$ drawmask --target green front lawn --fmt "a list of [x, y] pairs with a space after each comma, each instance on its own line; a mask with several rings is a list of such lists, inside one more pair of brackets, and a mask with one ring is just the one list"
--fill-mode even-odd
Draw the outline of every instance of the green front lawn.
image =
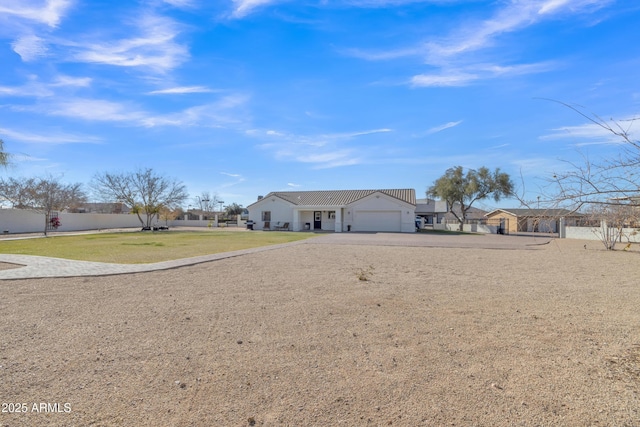
[[238, 250], [296, 241], [312, 237], [314, 234], [290, 232], [230, 232], [220, 231], [210, 232], [171, 231], [167, 232], [133, 232], [77, 235], [73, 236], [55, 236], [44, 238], [0, 241], [0, 253], [37, 255], [80, 260], [119, 263], [149, 263]]

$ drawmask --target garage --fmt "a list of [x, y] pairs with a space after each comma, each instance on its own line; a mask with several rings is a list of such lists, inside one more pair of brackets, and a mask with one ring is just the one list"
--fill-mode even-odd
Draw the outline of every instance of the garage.
[[397, 211], [356, 211], [354, 219], [354, 231], [367, 231], [390, 232], [401, 232], [401, 211]]

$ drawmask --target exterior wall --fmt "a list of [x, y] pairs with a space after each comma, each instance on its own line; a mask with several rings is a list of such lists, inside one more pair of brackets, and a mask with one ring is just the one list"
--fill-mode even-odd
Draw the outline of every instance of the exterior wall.
[[255, 230], [264, 230], [264, 222], [262, 219], [262, 212], [267, 211], [271, 211], [271, 228], [278, 222], [289, 222], [292, 228], [294, 217], [293, 212], [293, 205], [277, 197], [262, 198], [261, 200], [250, 207], [249, 212], [249, 220], [253, 221]]
[[[57, 231], [71, 231], [110, 228], [140, 228], [141, 224], [136, 214], [87, 214], [59, 213], [61, 224]], [[144, 215], [142, 220], [145, 220]]]
[[380, 193], [376, 193], [357, 201], [349, 205], [345, 208], [345, 221], [343, 221], [343, 230], [347, 230], [350, 224], [353, 231], [358, 231], [358, 220], [354, 213], [358, 211], [382, 212], [386, 211], [393, 212], [400, 212], [400, 232], [415, 232], [415, 208], [414, 206], [386, 196]]
[[[306, 226], [308, 223], [309, 227], [309, 230], [313, 230], [314, 216], [314, 211], [309, 210], [309, 211], [304, 210], [306, 211], [300, 211], [299, 216], [300, 226], [300, 230], [306, 230]], [[294, 229], [294, 231], [298, 231], [296, 230]]]
[[481, 224], [463, 224], [463, 232], [479, 233], [492, 234], [497, 234], [497, 226]]
[[520, 230], [526, 228], [526, 220], [523, 226], [521, 223], [520, 225], [517, 217], [503, 212], [498, 212], [491, 215], [487, 216], [487, 219], [495, 220], [503, 218], [508, 221], [508, 231], [511, 235], [511, 233], [516, 233]]
[[[493, 234], [497, 234], [498, 227], [493, 225], [489, 225], [473, 223], [471, 224], [463, 224], [463, 232], [478, 233]], [[434, 230], [449, 231], [459, 231], [459, 223], [451, 223], [441, 222], [443, 223], [433, 225]]]
[[[123, 214], [96, 214], [74, 213], [59, 213], [59, 217], [61, 225], [56, 231], [76, 231], [96, 229], [119, 228], [139, 228], [141, 225], [137, 215]], [[34, 233], [43, 232], [45, 227], [45, 214], [30, 210], [10, 209], [0, 209], [0, 232], [7, 232], [11, 234], [20, 233]]]
[[44, 231], [45, 221], [45, 215], [34, 211], [14, 209], [0, 209], [0, 232], [17, 233], [42, 232]]
[[[569, 239], [592, 240], [600, 240], [599, 234], [600, 227], [587, 227], [565, 226], [565, 236]], [[626, 243], [629, 242], [640, 243], [640, 232], [633, 228], [625, 228], [623, 231], [622, 242]]]

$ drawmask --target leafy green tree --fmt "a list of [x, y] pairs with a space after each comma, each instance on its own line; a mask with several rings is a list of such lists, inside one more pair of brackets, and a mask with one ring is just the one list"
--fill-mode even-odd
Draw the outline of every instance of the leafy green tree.
[[225, 207], [225, 214], [228, 218], [229, 217], [242, 214], [244, 210], [244, 208], [236, 203], [233, 203]]
[[462, 165], [446, 170], [444, 175], [437, 179], [427, 191], [427, 196], [436, 197], [446, 201], [449, 210], [459, 222], [459, 230], [462, 230], [468, 211], [474, 202], [485, 199], [492, 196], [495, 201], [499, 201], [503, 197], [511, 196], [514, 191], [514, 185], [509, 175], [496, 168], [494, 172], [483, 166], [477, 170], [468, 169], [465, 175]]

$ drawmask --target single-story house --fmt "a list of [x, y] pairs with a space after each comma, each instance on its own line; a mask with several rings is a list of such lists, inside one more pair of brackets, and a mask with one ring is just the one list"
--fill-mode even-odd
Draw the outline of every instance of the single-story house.
[[271, 192], [247, 207], [249, 211], [249, 221], [253, 221], [256, 230], [285, 228], [294, 231], [315, 230], [341, 232], [346, 231], [389, 232], [415, 232], [415, 210], [416, 204], [415, 189], [389, 189], [387, 190], [345, 190], [323, 191], [295, 191]]
[[566, 225], [576, 225], [583, 215], [564, 209], [547, 209], [509, 208], [507, 209], [496, 209], [490, 212], [485, 215], [488, 221], [501, 221], [505, 229], [508, 233], [527, 232], [546, 232], [555, 233], [559, 231], [559, 219], [564, 217]]

